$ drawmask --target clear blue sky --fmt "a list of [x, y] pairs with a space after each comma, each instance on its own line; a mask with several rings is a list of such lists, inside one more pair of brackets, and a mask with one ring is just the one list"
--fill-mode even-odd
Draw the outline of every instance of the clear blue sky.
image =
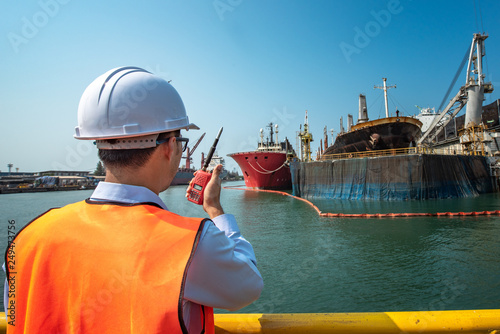
[[[73, 138], [79, 99], [87, 85], [99, 75], [112, 68], [127, 65], [143, 67], [171, 81], [182, 97], [191, 120], [201, 127], [202, 131], [190, 131], [185, 134], [194, 141], [204, 132], [208, 133], [194, 155], [195, 166], [199, 166], [201, 151], [207, 152], [219, 128], [225, 127], [218, 148], [219, 155], [256, 148], [260, 130], [271, 121], [280, 125], [280, 138], [287, 136], [294, 147], [296, 132], [304, 121], [305, 110], [309, 111], [309, 123], [315, 139], [312, 149], [317, 150], [324, 126], [338, 131], [340, 116], [346, 121], [348, 112], [357, 118], [358, 94], [366, 93], [370, 119], [384, 116], [382, 92], [372, 87], [382, 84], [382, 77], [388, 77], [388, 84], [398, 87], [389, 91], [391, 112], [397, 107], [405, 116], [419, 113], [415, 105], [438, 108], [475, 33], [484, 31], [490, 36], [486, 41], [486, 75], [498, 90], [486, 97], [485, 104], [500, 98], [500, 0], [394, 0], [388, 1], [348, 0], [272, 0], [193, 0], [131, 1], [60, 0], [18, 1], [0, 1], [0, 113], [0, 171], [6, 171], [8, 162], [23, 171], [31, 172], [54, 169], [94, 170], [98, 160], [93, 144]], [[226, 166], [231, 170], [237, 166], [231, 158], [226, 157]], [[466, 79], [463, 73], [458, 81], [461, 86]]]

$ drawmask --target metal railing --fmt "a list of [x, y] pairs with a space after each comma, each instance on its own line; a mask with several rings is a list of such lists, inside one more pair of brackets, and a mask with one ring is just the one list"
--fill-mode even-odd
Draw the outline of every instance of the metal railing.
[[358, 158], [371, 157], [390, 156], [405, 155], [424, 154], [447, 155], [487, 155], [487, 153], [477, 152], [474, 154], [464, 152], [461, 148], [440, 148], [418, 147], [411, 147], [409, 148], [403, 148], [383, 150], [366, 151], [324, 155], [320, 156], [316, 161], [326, 161], [344, 159]]
[[305, 333], [327, 334], [336, 333], [429, 333], [437, 334], [442, 333], [473, 333], [500, 334], [500, 310], [466, 310], [464, 311], [433, 311], [399, 312], [355, 313], [275, 314], [215, 314], [215, 334], [222, 334], [251, 333], [258, 334], [267, 333], [271, 334], [278, 333], [300, 334]]
[[[427, 311], [403, 312], [353, 313], [316, 313], [264, 314], [215, 314], [215, 334], [223, 334], [252, 333], [257, 334], [267, 333], [271, 334], [278, 333], [314, 333], [318, 334], [345, 333], [429, 333], [437, 334], [444, 333], [473, 333], [500, 334], [500, 310], [494, 309], [491, 310]], [[11, 317], [7, 320], [4, 313], [0, 311], [0, 334], [6, 333], [7, 321], [12, 321]]]

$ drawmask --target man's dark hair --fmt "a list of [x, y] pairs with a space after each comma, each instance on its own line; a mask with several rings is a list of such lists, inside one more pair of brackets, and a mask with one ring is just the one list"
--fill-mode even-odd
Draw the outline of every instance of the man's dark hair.
[[[99, 158], [106, 167], [143, 167], [157, 148], [156, 146], [151, 148], [141, 149], [121, 149], [111, 150], [99, 149], [98, 154]], [[170, 132], [162, 133], [158, 136], [157, 140], [159, 140], [180, 135], [180, 131]], [[113, 139], [108, 141], [112, 143]]]

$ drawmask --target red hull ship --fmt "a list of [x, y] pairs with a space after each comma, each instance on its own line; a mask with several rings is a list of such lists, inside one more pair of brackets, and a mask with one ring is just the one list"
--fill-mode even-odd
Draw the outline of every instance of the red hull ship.
[[[270, 141], [264, 142], [263, 137], [263, 130], [261, 130], [261, 141], [258, 146], [257, 150], [248, 152], [240, 152], [227, 155], [234, 159], [238, 164], [242, 171], [246, 186], [250, 188], [267, 189], [292, 189], [291, 177], [288, 160], [296, 155], [287, 139], [281, 143], [273, 141], [273, 127], [272, 123], [268, 125], [271, 129], [271, 133]], [[278, 132], [277, 126], [275, 126], [275, 134]]]

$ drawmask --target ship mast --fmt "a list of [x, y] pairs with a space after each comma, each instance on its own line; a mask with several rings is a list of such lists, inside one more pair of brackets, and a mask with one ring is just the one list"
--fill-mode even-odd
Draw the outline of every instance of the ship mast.
[[268, 126], [270, 129], [270, 145], [274, 145], [273, 136], [273, 124], [272, 122], [268, 124]]
[[387, 87], [386, 82], [387, 78], [383, 78], [383, 86], [374, 86], [374, 89], [382, 89], [384, 90], [385, 106], [386, 115], [387, 119], [389, 117], [388, 106], [387, 89], [394, 88], [396, 88], [396, 85], [388, 86]]
[[301, 160], [307, 162], [312, 161], [311, 154], [310, 144], [313, 140], [312, 134], [309, 131], [308, 118], [307, 114], [307, 110], [306, 109], [305, 117], [304, 130], [299, 132], [299, 136], [301, 143]]

